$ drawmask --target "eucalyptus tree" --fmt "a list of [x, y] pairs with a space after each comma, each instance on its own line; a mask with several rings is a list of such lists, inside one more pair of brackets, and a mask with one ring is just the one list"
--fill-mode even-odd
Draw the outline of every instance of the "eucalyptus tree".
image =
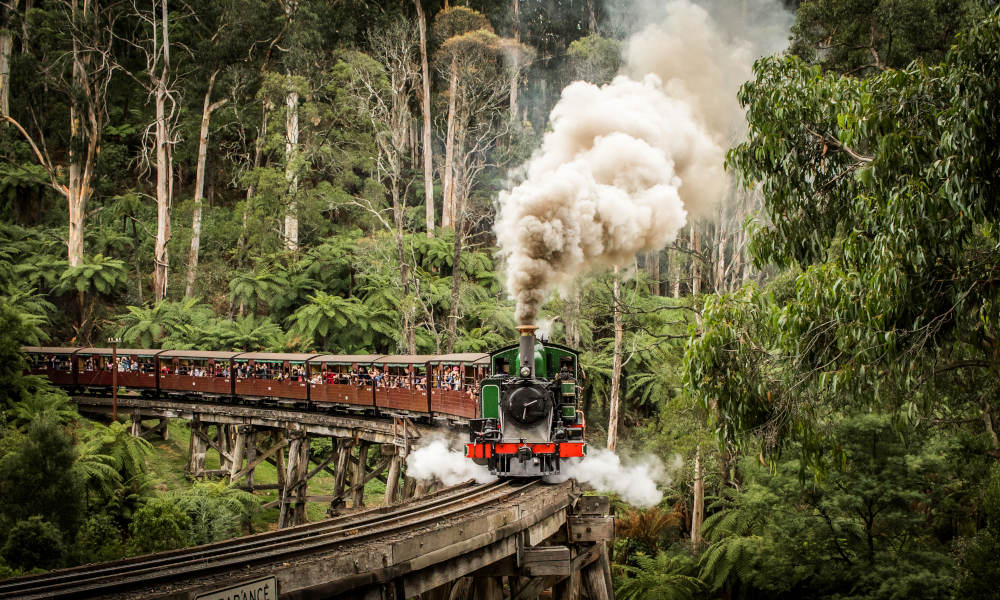
[[710, 301], [703, 314], [704, 335], [691, 346], [686, 359], [688, 389], [704, 403], [717, 403], [720, 434], [734, 442], [745, 442], [750, 432], [762, 433], [770, 449], [791, 436], [800, 439], [812, 465], [825, 463], [818, 444], [831, 422], [826, 418], [845, 406], [873, 407], [913, 419], [934, 419], [957, 412], [971, 418], [995, 455], [1000, 453], [997, 425], [1000, 413], [992, 400], [1000, 291], [991, 274], [999, 258], [995, 231], [1000, 213], [992, 192], [998, 186], [997, 85], [994, 74], [1000, 67], [1000, 14], [996, 11], [961, 36], [942, 64], [886, 71], [861, 80], [825, 72], [794, 57], [767, 58], [756, 64], [756, 80], [745, 85], [740, 95], [750, 123], [748, 140], [730, 152], [729, 163], [747, 183], [762, 190], [762, 216], [753, 226], [750, 249], [759, 267], [773, 264], [792, 270], [794, 282], [764, 292], [753, 287]]
[[368, 44], [374, 65], [356, 61], [352, 90], [359, 98], [363, 113], [371, 125], [377, 150], [375, 165], [375, 175], [387, 189], [390, 197], [391, 221], [383, 217], [380, 206], [365, 200], [364, 207], [393, 235], [399, 272], [399, 282], [405, 305], [401, 311], [404, 342], [408, 353], [415, 354], [415, 305], [405, 300], [411, 295], [410, 270], [403, 239], [407, 231], [406, 202], [413, 179], [406, 170], [405, 157], [412, 117], [409, 106], [414, 92], [419, 68], [416, 61], [417, 45], [417, 31], [401, 15], [385, 26], [368, 33]]
[[[112, 76], [119, 66], [114, 53], [115, 32], [123, 15], [121, 6], [115, 3], [103, 4], [98, 0], [64, 0], [55, 3], [45, 12], [46, 26], [53, 28], [54, 35], [45, 37], [42, 53], [36, 58], [46, 90], [54, 90], [66, 97], [68, 110], [64, 115], [68, 128], [49, 131], [31, 115], [31, 104], [16, 98], [14, 113], [3, 112], [2, 117], [14, 126], [29, 144], [32, 154], [44, 170], [48, 186], [67, 199], [68, 211], [67, 259], [71, 267], [79, 267], [84, 260], [84, 231], [88, 204], [94, 192], [97, 162], [107, 115], [107, 100]], [[52, 152], [48, 140], [58, 140], [66, 152]], [[34, 125], [34, 132], [28, 130], [29, 117]]]

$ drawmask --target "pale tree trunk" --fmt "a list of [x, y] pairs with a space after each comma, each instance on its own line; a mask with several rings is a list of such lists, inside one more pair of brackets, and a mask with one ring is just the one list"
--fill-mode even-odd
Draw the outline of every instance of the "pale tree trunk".
[[650, 290], [652, 295], [657, 296], [661, 296], [660, 283], [660, 251], [654, 251], [648, 253], [646, 256], [646, 265], [648, 274], [651, 280]]
[[[74, 26], [71, 53], [71, 89], [69, 93], [69, 120], [70, 138], [65, 165], [56, 165], [43, 148], [38, 145], [25, 128], [6, 112], [0, 112], [0, 118], [14, 125], [29, 144], [37, 160], [50, 176], [49, 186], [67, 198], [68, 218], [67, 259], [70, 266], [81, 266], [84, 256], [84, 226], [87, 204], [93, 192], [92, 179], [99, 150], [104, 118], [102, 93], [112, 72], [106, 55], [110, 53], [110, 43], [99, 37], [91, 38], [85, 45], [76, 34], [86, 28]], [[97, 2], [84, 2], [81, 8], [79, 0], [71, 0], [69, 4], [71, 18], [97, 18]], [[23, 47], [28, 44], [28, 31], [26, 21], [22, 31]], [[30, 11], [33, 3], [29, 0], [24, 11]], [[60, 181], [64, 173], [67, 183]], [[83, 314], [81, 297], [81, 319]]]
[[618, 431], [620, 396], [620, 383], [623, 358], [622, 353], [623, 331], [620, 282], [620, 269], [616, 264], [613, 275], [613, 312], [614, 334], [613, 362], [610, 398], [610, 404], [607, 447], [613, 452], [617, 449], [618, 438]]
[[[512, 56], [514, 62], [511, 75], [510, 90], [510, 118], [515, 121], [518, 120], [518, 88], [519, 70], [518, 57], [515, 51]], [[519, 24], [519, 5], [521, 0], [512, 0], [513, 8], [513, 38], [516, 42], [520, 43]]]
[[211, 96], [218, 69], [210, 77], [207, 90], [204, 98], [202, 118], [199, 139], [199, 147], [196, 171], [196, 182], [194, 194], [194, 207], [192, 221], [192, 238], [188, 264], [187, 281], [185, 291], [185, 297], [193, 297], [198, 265], [202, 216], [202, 202], [204, 195], [205, 176], [210, 119], [213, 112], [226, 103], [227, 99], [221, 99], [211, 104]]
[[726, 235], [723, 224], [721, 221], [716, 228], [716, 244], [715, 283], [717, 292], [724, 292], [729, 290], [725, 280], [726, 264]]
[[157, 180], [156, 187], [157, 215], [157, 228], [154, 259], [155, 265], [154, 269], [153, 298], [154, 302], [164, 299], [167, 295], [169, 264], [168, 244], [171, 238], [170, 225], [171, 152], [169, 127], [167, 122], [166, 105], [168, 98], [167, 86], [169, 74], [169, 38], [167, 14], [167, 0], [162, 0], [162, 43], [160, 48], [162, 64], [161, 72], [155, 86], [155, 105], [156, 117], [155, 132]]
[[702, 524], [704, 520], [704, 477], [700, 443], [696, 449], [694, 473], [693, 492], [693, 501], [691, 527], [691, 539], [692, 543], [696, 548], [700, 545], [702, 540], [701, 531]]
[[417, 10], [420, 41], [422, 85], [422, 95], [421, 102], [423, 121], [423, 147], [424, 173], [426, 233], [428, 237], [434, 237], [435, 215], [433, 184], [433, 159], [430, 92], [430, 77], [427, 48], [426, 33], [426, 19], [422, 5], [422, 0], [413, 0]]
[[460, 259], [463, 247], [463, 228], [464, 220], [462, 216], [462, 207], [456, 205], [455, 232], [455, 238], [453, 250], [453, 266], [451, 294], [451, 303], [447, 328], [446, 353], [453, 353], [457, 335], [457, 323], [459, 316], [460, 291], [462, 274]]
[[[238, 243], [238, 256], [245, 257], [249, 234], [248, 226], [249, 214], [252, 201], [255, 195], [255, 186], [251, 184], [247, 189], [246, 194], [244, 208], [241, 221], [241, 234]], [[254, 155], [252, 167], [254, 171], [261, 166], [263, 150], [263, 145], [266, 138], [267, 132], [268, 110], [266, 101], [262, 101], [261, 124], [254, 145]]]
[[701, 245], [701, 240], [693, 222], [690, 227], [690, 248], [692, 252], [691, 263], [691, 295], [693, 296], [700, 293], [702, 280], [700, 255]]
[[588, 18], [588, 33], [595, 33], [597, 28], [596, 12], [595, 11], [594, 0], [587, 0]]
[[455, 123], [457, 87], [457, 66], [454, 58], [451, 67], [449, 85], [449, 101], [447, 123], [445, 151], [445, 166], [443, 188], [442, 227], [449, 227], [453, 226], [454, 210], [454, 170], [453, 166], [454, 158]]
[[0, 115], [5, 116], [9, 115], [10, 77], [10, 59], [12, 51], [13, 41], [13, 36], [9, 28], [9, 15], [7, 6], [0, 6]]
[[[298, 247], [298, 226], [297, 203], [298, 173], [297, 161], [299, 138], [299, 117], [298, 113], [299, 93], [290, 89], [286, 93], [286, 103], [287, 111], [286, 118], [285, 175], [287, 186], [287, 210], [284, 222], [284, 231], [285, 245], [287, 249], [294, 252]], [[289, 73], [289, 83], [291, 86], [291, 77]]]

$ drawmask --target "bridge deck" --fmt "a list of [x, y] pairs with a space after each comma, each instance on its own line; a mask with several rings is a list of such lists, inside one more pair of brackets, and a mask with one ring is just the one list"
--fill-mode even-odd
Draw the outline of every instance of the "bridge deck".
[[[0, 582], [0, 598], [95, 598], [190, 599], [206, 592], [270, 576], [276, 576], [280, 598], [409, 598], [506, 561], [521, 564], [525, 549], [562, 534], [561, 542], [569, 543], [567, 527], [580, 498], [572, 482], [550, 485], [535, 481], [499, 482], [478, 486], [463, 484], [395, 507], [371, 510], [336, 519], [194, 548], [81, 567]], [[600, 557], [592, 536], [586, 544], [574, 543], [566, 555], [566, 568], [578, 569]], [[588, 516], [588, 533], [595, 517]]]

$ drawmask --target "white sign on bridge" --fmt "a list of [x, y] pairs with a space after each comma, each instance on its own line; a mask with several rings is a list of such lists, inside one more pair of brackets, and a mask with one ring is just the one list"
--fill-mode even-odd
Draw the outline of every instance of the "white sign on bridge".
[[269, 577], [198, 595], [195, 600], [278, 600], [276, 576]]

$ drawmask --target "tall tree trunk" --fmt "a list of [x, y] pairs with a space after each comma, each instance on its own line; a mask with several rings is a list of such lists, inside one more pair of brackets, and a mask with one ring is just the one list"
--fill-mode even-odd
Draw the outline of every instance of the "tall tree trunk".
[[425, 209], [426, 231], [428, 237], [434, 237], [435, 217], [433, 182], [433, 155], [431, 119], [430, 86], [430, 75], [428, 61], [426, 25], [426, 19], [422, 5], [422, 0], [413, 0], [417, 10], [420, 41], [422, 88], [421, 104], [423, 121], [423, 144]]
[[595, 33], [597, 28], [597, 24], [596, 13], [594, 4], [594, 0], [587, 0], [588, 20], [588, 33]]
[[452, 273], [451, 302], [447, 327], [446, 353], [453, 353], [457, 335], [457, 323], [459, 316], [459, 307], [462, 272], [460, 260], [463, 248], [464, 222], [462, 207], [458, 206], [456, 210], [455, 225], [455, 236]]
[[715, 272], [714, 276], [716, 292], [720, 293], [728, 291], [728, 287], [725, 280], [726, 264], [726, 234], [721, 219], [719, 223], [716, 227]]
[[[249, 214], [252, 201], [255, 195], [255, 187], [252, 183], [247, 189], [241, 221], [241, 234], [238, 241], [238, 255], [245, 258], [249, 234], [248, 226]], [[255, 172], [261, 165], [264, 141], [266, 140], [268, 115], [267, 102], [262, 100], [261, 107], [261, 124], [254, 145], [254, 155], [252, 168]], [[229, 312], [232, 313], [232, 306]]]
[[691, 527], [691, 540], [693, 545], [697, 547], [702, 543], [701, 528], [704, 518], [704, 477], [702, 461], [701, 448], [699, 443], [696, 450], [694, 471], [693, 494], [693, 501]]
[[691, 295], [693, 296], [700, 293], [702, 280], [701, 271], [701, 262], [700, 258], [701, 240], [696, 230], [695, 223], [690, 224], [690, 248], [693, 253], [691, 260]]
[[653, 296], [661, 296], [660, 281], [660, 251], [651, 251], [646, 256], [646, 262], [647, 272], [651, 280], [650, 287], [650, 291]]
[[623, 362], [622, 351], [623, 331], [620, 282], [620, 269], [616, 264], [613, 274], [613, 312], [614, 334], [613, 362], [610, 398], [610, 404], [607, 447], [614, 453], [618, 440], [618, 431], [620, 396], [620, 382]]
[[5, 4], [0, 6], [0, 116], [5, 116], [9, 115], [10, 77], [10, 60], [13, 44], [13, 35], [10, 29], [10, 10]]
[[215, 70], [210, 77], [207, 90], [204, 98], [199, 140], [199, 147], [196, 171], [196, 182], [194, 194], [194, 208], [192, 220], [192, 238], [188, 264], [187, 281], [184, 296], [193, 297], [198, 266], [202, 215], [202, 201], [204, 194], [205, 176], [210, 119], [213, 112], [226, 103], [227, 99], [221, 99], [211, 104], [211, 96], [215, 79], [219, 71]]
[[157, 215], [157, 228], [154, 258], [153, 302], [164, 299], [167, 294], [169, 265], [168, 245], [171, 238], [170, 223], [171, 152], [166, 110], [168, 95], [167, 85], [169, 74], [169, 39], [167, 15], [167, 0], [162, 0], [161, 6], [162, 12], [162, 44], [160, 50], [162, 63], [161, 72], [155, 86], [155, 100], [156, 122], [155, 130], [157, 182], [156, 187]]
[[289, 89], [286, 95], [286, 103], [287, 111], [286, 118], [285, 175], [287, 187], [287, 210], [284, 222], [284, 239], [286, 248], [291, 251], [296, 251], [298, 247], [298, 225], [297, 204], [298, 170], [297, 161], [299, 137], [299, 123], [298, 112], [299, 96], [298, 92], [291, 89], [291, 73], [288, 74]]
[[457, 71], [456, 59], [452, 59], [449, 84], [449, 104], [447, 122], [445, 153], [445, 167], [443, 187], [442, 218], [442, 227], [452, 227], [454, 216], [454, 170], [453, 166], [456, 117]]
[[[517, 51], [512, 53], [514, 63], [511, 74], [510, 91], [510, 117], [512, 121], [518, 121], [518, 90], [519, 68]], [[519, 5], [521, 0], [512, 0], [513, 8], [513, 38], [516, 42], [520, 43], [519, 24]]]

